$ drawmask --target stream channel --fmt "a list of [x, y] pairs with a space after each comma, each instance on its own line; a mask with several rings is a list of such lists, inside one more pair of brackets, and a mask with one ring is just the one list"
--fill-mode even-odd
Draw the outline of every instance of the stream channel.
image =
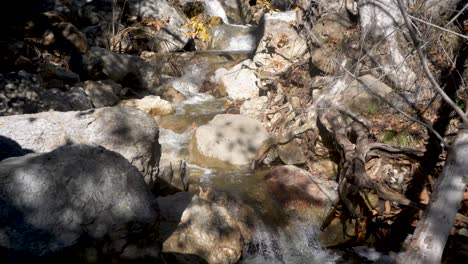
[[[198, 166], [190, 163], [189, 154], [190, 143], [193, 132], [196, 128], [209, 122], [215, 115], [225, 113], [229, 98], [216, 98], [201, 92], [205, 81], [216, 69], [224, 67], [229, 68], [246, 59], [251, 57], [256, 48], [256, 42], [251, 40], [262, 37], [258, 36], [232, 35], [221, 37], [230, 44], [227, 49], [178, 53], [171, 54], [179, 66], [180, 78], [168, 78], [163, 81], [165, 85], [173, 87], [185, 96], [186, 100], [177, 104], [175, 113], [170, 115], [158, 117], [160, 132], [159, 140], [162, 150], [160, 165], [161, 169], [169, 167], [173, 178], [179, 177], [185, 190], [198, 194], [200, 190], [210, 189], [218, 195], [224, 194], [249, 208], [254, 216], [251, 231], [251, 242], [246, 245], [240, 263], [363, 263], [362, 258], [358, 261], [349, 256], [343, 251], [325, 249], [319, 243], [319, 224], [292, 219], [272, 199], [265, 189], [264, 177], [268, 174], [269, 169], [263, 169], [253, 172], [247, 168], [233, 168], [216, 169]], [[227, 21], [226, 14], [217, 0], [209, 0], [213, 8], [206, 8], [208, 15], [216, 15]], [[244, 25], [234, 25], [226, 23], [226, 27], [248, 29], [252, 26]], [[228, 205], [224, 204], [235, 217], [236, 211]], [[256, 32], [256, 30], [245, 30], [245, 32]], [[177, 171], [183, 167], [184, 172]], [[230, 34], [225, 31], [219, 34]]]

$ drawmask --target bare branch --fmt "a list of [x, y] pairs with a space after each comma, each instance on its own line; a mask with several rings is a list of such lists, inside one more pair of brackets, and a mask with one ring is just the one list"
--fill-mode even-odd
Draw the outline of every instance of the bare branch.
[[457, 36], [466, 39], [468, 39], [468, 36], [466, 36], [462, 34], [452, 31], [434, 24], [418, 18], [411, 15], [407, 15], [411, 18], [415, 20], [425, 24], [443, 31]]
[[353, 78], [359, 82], [370, 94], [376, 97], [389, 106], [401, 114], [405, 117], [425, 127], [430, 131], [442, 142], [444, 146], [448, 148], [448, 145], [440, 134], [430, 125], [418, 119], [413, 117], [399, 108], [394, 105], [389, 101], [385, 98], [378, 94], [369, 87], [366, 83], [361, 80], [347, 69], [336, 61], [334, 58], [331, 58], [334, 62], [338, 64], [343, 70]]
[[398, 4], [406, 25], [409, 31], [409, 33], [422, 64], [425, 73], [427, 77], [431, 83], [433, 87], [437, 92], [450, 107], [455, 110], [455, 111], [460, 117], [464, 124], [468, 124], [468, 119], [463, 110], [458, 107], [450, 98], [444, 91], [440, 86], [431, 72], [429, 68], [429, 64], [428, 60], [423, 51], [419, 41], [416, 34], [416, 31], [409, 17], [409, 15], [404, 4], [403, 4], [402, 0], [398, 0]]

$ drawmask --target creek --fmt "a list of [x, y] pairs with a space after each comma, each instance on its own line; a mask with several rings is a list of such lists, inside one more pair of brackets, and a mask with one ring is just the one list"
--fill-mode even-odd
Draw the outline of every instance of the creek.
[[[217, 115], [226, 112], [228, 98], [216, 98], [201, 92], [204, 81], [217, 69], [223, 67], [228, 68], [252, 56], [251, 52], [252, 40], [251, 36], [239, 35], [225, 50], [198, 51], [183, 55], [180, 72], [181, 77], [164, 80], [167, 84], [184, 94], [186, 100], [176, 105], [176, 112], [170, 115], [159, 117], [160, 133], [159, 141], [162, 148], [161, 163], [174, 167], [184, 164], [184, 172], [170, 177], [181, 177], [186, 190], [195, 193], [207, 188], [218, 194], [227, 195], [243, 205], [253, 210], [255, 214], [250, 243], [245, 246], [240, 263], [250, 264], [275, 263], [362, 263], [362, 259], [355, 262], [348, 257], [344, 257], [345, 252], [326, 249], [321, 246], [319, 239], [319, 224], [290, 217], [274, 200], [266, 190], [264, 177], [269, 173], [269, 169], [263, 169], [253, 172], [248, 168], [209, 168], [190, 163], [189, 156], [190, 141], [194, 130], [198, 127], [207, 123]], [[216, 0], [206, 0], [206, 13], [218, 16], [227, 21], [226, 11], [218, 9], [223, 6]], [[243, 29], [249, 25], [228, 25]], [[228, 211], [235, 212], [227, 206]]]

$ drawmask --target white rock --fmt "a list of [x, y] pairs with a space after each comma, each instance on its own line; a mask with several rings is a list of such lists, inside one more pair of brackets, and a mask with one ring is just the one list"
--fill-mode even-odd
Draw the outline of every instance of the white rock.
[[257, 84], [256, 84], [258, 80], [255, 74], [255, 64], [250, 60], [246, 60], [242, 62], [229, 69], [221, 68], [216, 71], [214, 77], [214, 81], [224, 86], [226, 90], [227, 96], [234, 100], [242, 100], [249, 99], [254, 97], [258, 97], [259, 91]]
[[268, 99], [265, 95], [260, 97], [252, 98], [244, 102], [240, 108], [240, 114], [248, 116], [258, 120], [262, 120], [261, 119], [267, 107], [267, 103]]
[[159, 96], [150, 95], [140, 99], [135, 99], [125, 100], [119, 103], [120, 105], [129, 107], [133, 107], [141, 110], [152, 116], [158, 116], [167, 115], [171, 114], [175, 112], [175, 110], [171, 103], [167, 101], [160, 98]]
[[259, 148], [269, 137], [269, 133], [265, 130], [260, 122], [247, 116], [227, 114], [222, 114], [217, 116], [207, 124], [199, 127], [194, 133], [191, 144], [190, 157], [191, 162], [210, 167], [222, 166], [226, 164], [235, 165], [248, 165], [255, 156]]
[[291, 22], [297, 21], [297, 14], [293, 11], [287, 12], [277, 12], [265, 15], [264, 32], [263, 36], [257, 48], [256, 54], [253, 60], [259, 67], [258, 72], [263, 72], [270, 75], [276, 75], [285, 72], [292, 62], [304, 56], [307, 51], [307, 44], [304, 38], [302, 38], [292, 26]]

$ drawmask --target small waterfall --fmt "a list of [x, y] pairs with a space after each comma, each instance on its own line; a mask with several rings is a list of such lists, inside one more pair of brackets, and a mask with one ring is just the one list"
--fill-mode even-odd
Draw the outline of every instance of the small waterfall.
[[183, 104], [194, 104], [202, 102], [212, 98], [213, 97], [199, 92], [200, 87], [202, 84], [204, 75], [206, 74], [206, 66], [198, 64], [194, 64], [185, 68], [181, 77], [177, 78], [173, 78], [169, 80], [167, 84], [171, 86], [175, 89], [182, 93], [187, 99]]
[[225, 24], [229, 24], [229, 21], [223, 6], [221, 4], [218, 0], [206, 0], [202, 3], [204, 3], [205, 9], [205, 13], [210, 16], [216, 16], [221, 18]]
[[257, 264], [270, 263], [275, 264], [298, 263], [313, 263], [330, 264], [335, 263], [341, 257], [322, 248], [317, 238], [319, 233], [316, 227], [309, 223], [303, 223], [294, 221], [285, 228], [275, 230], [260, 223], [257, 224], [255, 233], [251, 243], [247, 246], [241, 263], [246, 264]]

